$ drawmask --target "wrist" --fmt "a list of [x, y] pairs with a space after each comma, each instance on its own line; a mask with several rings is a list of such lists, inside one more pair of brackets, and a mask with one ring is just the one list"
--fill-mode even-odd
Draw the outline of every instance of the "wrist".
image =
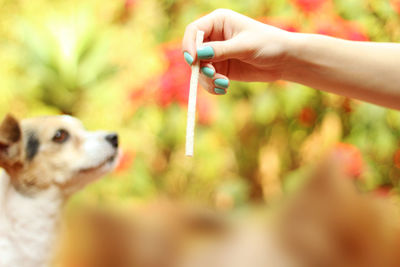
[[312, 38], [311, 34], [299, 33], [289, 33], [287, 39], [285, 53], [284, 67], [282, 73], [282, 79], [289, 81], [296, 81], [296, 78], [300, 69], [307, 67], [307, 56], [305, 55], [307, 50], [312, 43], [311, 38]]

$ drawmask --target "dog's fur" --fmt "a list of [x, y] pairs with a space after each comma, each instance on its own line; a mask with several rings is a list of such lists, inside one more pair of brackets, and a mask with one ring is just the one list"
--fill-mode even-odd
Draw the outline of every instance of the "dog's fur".
[[[68, 233], [69, 241], [62, 258], [63, 267], [82, 266], [105, 267], [111, 266], [116, 267], [262, 267], [272, 266], [279, 267], [400, 267], [400, 257], [398, 251], [400, 240], [399, 218], [396, 209], [390, 202], [357, 191], [352, 181], [342, 169], [344, 161], [333, 156], [323, 161], [310, 175], [309, 182], [282, 206], [273, 211], [260, 209], [256, 211], [242, 212], [231, 217], [226, 213], [204, 213], [201, 209], [191, 206], [187, 207], [178, 203], [162, 201], [124, 214], [96, 210], [92, 213], [84, 210], [77, 225]], [[85, 234], [85, 244], [92, 244], [89, 249], [87, 245], [83, 254], [75, 244], [82, 242], [81, 235], [83, 227]]]
[[110, 171], [115, 166], [118, 154], [118, 138], [116, 134], [104, 132], [86, 132], [79, 120], [69, 116], [53, 116], [28, 119], [18, 122], [14, 117], [7, 115], [0, 127], [0, 166], [5, 170], [0, 176], [0, 267], [35, 267], [46, 266], [49, 262], [56, 235], [63, 204], [69, 196], [90, 182]]

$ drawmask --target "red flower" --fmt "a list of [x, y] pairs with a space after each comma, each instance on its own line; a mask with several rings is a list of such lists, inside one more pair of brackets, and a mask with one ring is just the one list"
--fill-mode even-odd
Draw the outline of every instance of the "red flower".
[[373, 189], [373, 194], [379, 197], [383, 197], [384, 198], [389, 196], [391, 192], [392, 188], [393, 189], [391, 186], [387, 185], [384, 185], [379, 187], [374, 190]]
[[348, 40], [357, 41], [369, 41], [369, 39], [367, 35], [360, 31], [356, 30], [349, 30], [347, 33], [347, 38]]
[[125, 1], [124, 5], [126, 9], [130, 9], [132, 8], [137, 4], [138, 0], [125, 0]]
[[393, 9], [399, 14], [400, 14], [400, 0], [391, 0], [390, 2]]
[[346, 21], [339, 17], [337, 17], [332, 19], [324, 21], [317, 21], [316, 24], [317, 25], [316, 33], [334, 37], [339, 38], [355, 41], [369, 41], [368, 35], [365, 32], [361, 25], [351, 21]]
[[394, 155], [394, 160], [393, 158], [395, 166], [400, 169], [400, 148], [398, 149], [397, 150]]
[[329, 36], [339, 38], [345, 38], [344, 27], [345, 22], [342, 18], [338, 17], [334, 17], [336, 18], [322, 19], [317, 19], [314, 21], [315, 27], [315, 33]]
[[355, 146], [351, 144], [345, 143], [338, 143], [334, 148], [334, 153], [335, 153], [341, 158], [343, 163], [344, 163], [344, 169], [346, 174], [353, 178], [358, 178], [362, 172], [363, 168], [363, 164], [362, 155], [358, 148]]
[[155, 93], [157, 92], [155, 92], [158, 88], [158, 77], [145, 81], [140, 84], [135, 86], [130, 89], [127, 95], [130, 105], [129, 113], [133, 114], [134, 113], [135, 113], [138, 108], [142, 107], [147, 104], [152, 103], [154, 103]]
[[118, 165], [115, 170], [115, 172], [122, 172], [128, 169], [131, 167], [134, 161], [135, 156], [135, 152], [131, 150], [124, 150], [126, 151], [122, 151], [120, 159]]
[[166, 59], [167, 63], [167, 68], [161, 77], [160, 81], [159, 104], [165, 107], [173, 102], [177, 102], [183, 105], [187, 105], [189, 89], [190, 77], [190, 68], [184, 60], [181, 49], [177, 46], [166, 45], [163, 49], [164, 55]]
[[342, 19], [342, 28], [343, 26], [345, 32], [345, 36], [344, 38], [349, 40], [356, 41], [368, 41], [370, 40], [368, 36], [365, 31], [361, 25], [355, 22], [347, 21], [343, 21]]
[[145, 88], [134, 88], [129, 94], [129, 100], [132, 102], [134, 102], [142, 100], [145, 95]]
[[317, 116], [314, 110], [310, 107], [306, 107], [302, 109], [300, 115], [299, 114], [299, 119], [302, 124], [306, 126], [311, 126], [313, 125], [315, 121]]
[[214, 113], [215, 115], [215, 112], [214, 103], [210, 101], [204, 97], [199, 97], [197, 103], [198, 123], [204, 125], [211, 125], [215, 118]]
[[321, 8], [322, 6], [326, 1], [327, 0], [292, 0], [293, 3], [301, 10], [306, 13], [314, 12]]
[[[164, 46], [163, 50], [167, 63], [167, 68], [160, 78], [160, 83], [158, 95], [158, 102], [163, 107], [167, 107], [174, 102], [186, 107], [188, 102], [189, 89], [190, 83], [191, 69], [185, 61], [179, 45], [177, 44], [168, 44]], [[213, 106], [209, 99], [201, 96], [202, 92], [199, 86], [197, 102], [197, 107], [199, 123], [209, 125], [213, 120]]]
[[298, 32], [300, 31], [299, 26], [295, 23], [281, 18], [271, 17], [262, 17], [258, 18], [258, 22], [259, 21], [265, 24], [266, 24], [285, 30], [291, 32]]
[[329, 36], [339, 38], [343, 38], [343, 36], [340, 30], [335, 25], [331, 25], [327, 24], [327, 25], [320, 26], [316, 31], [317, 34], [320, 34]]

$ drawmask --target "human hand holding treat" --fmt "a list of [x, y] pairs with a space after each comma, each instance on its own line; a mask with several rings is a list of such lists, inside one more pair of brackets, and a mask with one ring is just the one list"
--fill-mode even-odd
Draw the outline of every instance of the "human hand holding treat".
[[[392, 108], [400, 109], [400, 72], [398, 65], [400, 58], [400, 44], [350, 41], [314, 34], [288, 32], [262, 23], [230, 10], [219, 9], [193, 22], [187, 26], [183, 39], [182, 48], [186, 60], [190, 65], [199, 58], [201, 62], [201, 73], [200, 82], [207, 91], [213, 94], [221, 95], [226, 93], [229, 86], [229, 80], [270, 82], [280, 79], [300, 83], [318, 89], [362, 100]], [[203, 48], [196, 49], [195, 39], [197, 30], [205, 31]]]
[[[213, 94], [225, 94], [229, 84], [229, 79], [241, 81], [262, 81], [267, 82], [276, 80], [281, 78], [282, 74], [282, 62], [285, 58], [286, 42], [289, 33], [283, 30], [270, 26], [229, 10], [217, 10], [188, 25], [183, 40], [183, 46], [184, 56], [188, 64], [191, 64], [197, 60], [197, 56], [201, 61], [201, 66], [202, 76], [200, 80], [204, 88]], [[196, 51], [196, 49], [194, 41], [197, 30], [203, 30], [205, 33], [204, 46]], [[270, 40], [274, 40], [274, 42], [267, 42]]]

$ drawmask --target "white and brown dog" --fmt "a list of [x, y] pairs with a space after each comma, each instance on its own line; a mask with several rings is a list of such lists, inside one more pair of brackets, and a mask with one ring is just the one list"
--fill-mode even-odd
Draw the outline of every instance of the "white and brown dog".
[[114, 133], [85, 131], [80, 121], [70, 116], [53, 116], [28, 119], [19, 122], [11, 116], [7, 116], [0, 126], [0, 165], [5, 171], [0, 176], [0, 266], [5, 267], [38, 267], [47, 265], [52, 252], [61, 215], [62, 206], [69, 196], [90, 182], [112, 170], [116, 164], [118, 153], [118, 136]]

